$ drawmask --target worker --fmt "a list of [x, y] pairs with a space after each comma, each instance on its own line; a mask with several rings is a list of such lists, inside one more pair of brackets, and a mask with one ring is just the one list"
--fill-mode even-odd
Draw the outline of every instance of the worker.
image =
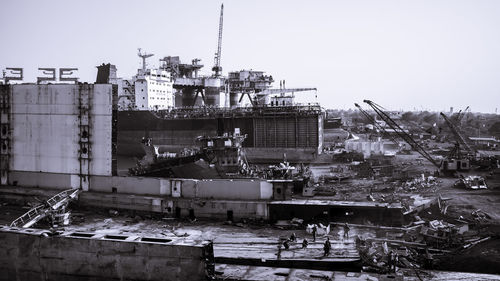
[[290, 241], [292, 242], [296, 242], [296, 237], [295, 233], [292, 233], [290, 237]]
[[344, 233], [343, 235], [344, 239], [349, 239], [349, 231], [350, 229], [347, 223], [348, 222], [346, 222], [343, 227], [344, 229]]
[[393, 272], [395, 273], [396, 271], [399, 259], [399, 256], [397, 252], [396, 252], [394, 257], [393, 266]]
[[394, 258], [394, 253], [391, 251], [390, 250], [388, 257], [388, 262], [389, 272], [392, 272], [393, 263], [394, 261], [393, 262]]
[[284, 245], [285, 250], [288, 250], [290, 246], [289, 240], [288, 239], [283, 242], [283, 247]]
[[277, 259], [280, 260], [281, 258], [281, 252], [282, 246], [280, 240], [278, 244], [278, 248]]
[[317, 227], [316, 224], [314, 224], [312, 229], [313, 241], [314, 243], [316, 240]]
[[303, 250], [305, 248], [307, 248], [308, 244], [308, 242], [305, 237], [302, 242], [302, 246]]
[[329, 238], [328, 236], [324, 244], [324, 256], [328, 256], [330, 252], [331, 246], [331, 244], [329, 240]]

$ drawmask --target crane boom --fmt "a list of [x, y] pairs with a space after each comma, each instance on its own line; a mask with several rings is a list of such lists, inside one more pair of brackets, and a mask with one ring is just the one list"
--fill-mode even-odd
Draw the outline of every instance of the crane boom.
[[442, 112], [440, 114], [443, 118], [451, 130], [457, 141], [459, 143], [464, 146], [469, 154], [474, 155], [475, 155], [475, 151], [467, 142], [461, 134], [458, 129], [448, 117]]
[[382, 120], [386, 122], [389, 127], [395, 131], [397, 135], [410, 145], [413, 149], [439, 169], [441, 168], [441, 165], [435, 161], [425, 149], [419, 144], [407, 133], [385, 112], [383, 111], [381, 106], [369, 100], [364, 100], [364, 102], [371, 106], [373, 109]]
[[391, 141], [399, 147], [399, 142], [390, 134], [378, 123], [376, 121], [371, 115], [362, 108], [359, 104], [356, 103], [354, 104], [360, 111], [369, 121], [371, 123], [380, 131], [384, 132], [391, 140]]
[[458, 125], [462, 122], [461, 121], [466, 114], [468, 109], [469, 109], [469, 106], [467, 106], [464, 111], [460, 110], [458, 113], [455, 118], [454, 123]]
[[221, 4], [220, 17], [219, 26], [218, 41], [217, 52], [215, 53], [214, 62], [214, 67], [211, 69], [214, 71], [214, 75], [215, 77], [219, 77], [220, 76], [222, 71], [222, 67], [220, 66], [221, 56], [222, 33], [223, 31], [223, 10], [224, 6], [225, 5]]

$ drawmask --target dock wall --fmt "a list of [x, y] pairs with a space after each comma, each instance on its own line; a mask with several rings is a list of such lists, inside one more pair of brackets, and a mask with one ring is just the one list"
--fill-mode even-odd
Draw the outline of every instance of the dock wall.
[[[17, 85], [0, 85], [1, 107], [1, 137], [2, 141], [0, 174], [2, 185], [15, 184], [21, 181], [27, 182], [29, 186], [42, 184], [41, 177], [36, 173], [46, 173], [52, 175], [47, 178], [56, 187], [73, 187], [88, 190], [89, 176], [110, 176], [116, 174], [116, 151], [117, 87], [110, 84], [51, 84], [47, 85], [27, 84]], [[29, 174], [31, 178], [23, 178]]]
[[206, 280], [206, 274], [213, 270], [213, 251], [212, 244], [208, 242], [196, 242], [187, 240], [155, 239], [134, 236], [108, 235], [89, 233], [64, 233], [60, 235], [51, 236], [49, 231], [33, 229], [19, 229], [2, 226], [0, 230], [0, 276], [0, 280], [48, 280], [53, 281], [66, 280]]

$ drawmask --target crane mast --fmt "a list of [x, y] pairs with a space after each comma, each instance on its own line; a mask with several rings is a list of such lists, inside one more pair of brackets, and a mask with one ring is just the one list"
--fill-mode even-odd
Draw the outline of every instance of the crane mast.
[[416, 151], [423, 157], [433, 164], [439, 169], [441, 168], [441, 165], [434, 160], [430, 154], [408, 134], [385, 112], [383, 111], [381, 106], [369, 100], [364, 100], [364, 102], [371, 106], [373, 109], [382, 120], [386, 122], [388, 126], [396, 132], [396, 134], [406, 142]]
[[222, 35], [223, 29], [223, 8], [224, 8], [223, 4], [221, 4], [220, 17], [219, 26], [218, 41], [217, 52], [215, 53], [214, 62], [214, 66], [212, 69], [214, 72], [214, 77], [218, 77], [221, 75], [222, 71], [222, 67], [220, 66], [221, 54]]

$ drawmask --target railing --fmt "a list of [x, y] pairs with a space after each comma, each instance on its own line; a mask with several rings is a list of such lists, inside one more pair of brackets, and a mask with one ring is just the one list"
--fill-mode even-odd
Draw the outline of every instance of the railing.
[[20, 217], [13, 221], [10, 226], [13, 227], [23, 227], [25, 228], [30, 226], [36, 222], [37, 220], [38, 222], [37, 217], [40, 217], [40, 220], [44, 215], [44, 211], [46, 211], [46, 207], [43, 205], [39, 205], [31, 209]]
[[39, 205], [31, 209], [20, 217], [13, 221], [10, 226], [13, 227], [18, 227], [27, 228], [31, 226], [48, 215], [51, 211], [56, 210], [60, 208], [65, 205], [68, 201], [76, 197], [81, 190], [79, 189], [70, 189], [61, 192], [48, 199], [45, 204]]

